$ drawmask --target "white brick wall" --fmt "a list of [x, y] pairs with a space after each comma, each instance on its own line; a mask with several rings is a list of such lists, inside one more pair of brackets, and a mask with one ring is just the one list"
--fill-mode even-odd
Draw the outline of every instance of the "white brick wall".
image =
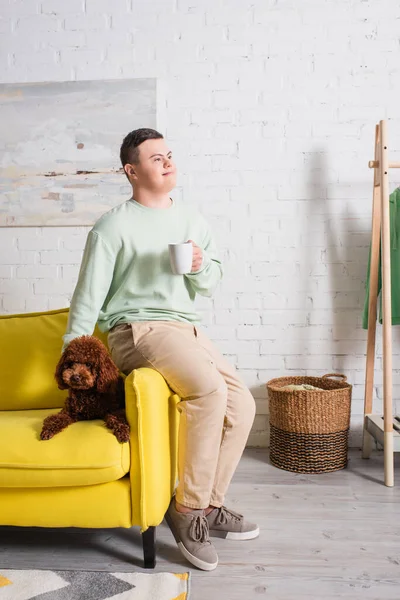
[[[352, 444], [358, 445], [362, 408], [366, 333], [360, 328], [370, 233], [372, 175], [366, 164], [373, 156], [374, 123], [388, 117], [391, 149], [400, 137], [400, 64], [398, 60], [400, 14], [397, 0], [385, 1], [385, 11], [374, 0], [305, 0], [120, 0], [9, 0], [3, 3], [0, 25], [2, 48], [0, 68], [2, 82], [48, 81], [109, 78], [158, 77], [166, 94], [161, 100], [166, 135], [174, 151], [181, 172], [179, 193], [197, 203], [212, 225], [225, 259], [225, 278], [213, 301], [198, 299], [208, 334], [237, 367], [256, 397], [258, 412], [249, 443], [267, 444], [267, 404], [264, 382], [273, 377], [289, 374], [344, 371], [354, 385]], [[87, 228], [0, 228], [0, 310], [4, 313], [41, 310], [67, 306], [74, 288]], [[381, 361], [378, 357], [376, 379], [378, 399], [382, 397]], [[400, 389], [400, 369], [394, 373], [394, 397]], [[400, 335], [394, 330], [395, 370]]]

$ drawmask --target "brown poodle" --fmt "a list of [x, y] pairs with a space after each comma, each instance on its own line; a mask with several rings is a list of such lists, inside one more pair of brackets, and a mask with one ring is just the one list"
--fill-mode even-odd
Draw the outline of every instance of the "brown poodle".
[[65, 349], [56, 368], [55, 376], [59, 389], [69, 389], [69, 394], [63, 409], [58, 413], [47, 417], [44, 421], [40, 437], [44, 440], [48, 440], [71, 424], [80, 420], [104, 419], [106, 425], [113, 433], [119, 442], [129, 442], [130, 429], [125, 416], [123, 397], [124, 388], [122, 379], [116, 366], [111, 359], [107, 350], [103, 343], [93, 336], [85, 335], [72, 340]]

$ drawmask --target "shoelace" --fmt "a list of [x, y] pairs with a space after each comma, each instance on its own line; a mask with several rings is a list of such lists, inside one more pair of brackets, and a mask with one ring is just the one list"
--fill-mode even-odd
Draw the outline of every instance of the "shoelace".
[[204, 543], [209, 540], [209, 527], [207, 519], [203, 515], [198, 515], [193, 518], [190, 527], [189, 533], [192, 539], [197, 542]]
[[229, 520], [233, 518], [236, 521], [240, 521], [243, 517], [242, 515], [226, 508], [223, 506], [218, 509], [218, 514], [216, 518], [216, 523], [219, 524], [224, 524], [228, 523]]

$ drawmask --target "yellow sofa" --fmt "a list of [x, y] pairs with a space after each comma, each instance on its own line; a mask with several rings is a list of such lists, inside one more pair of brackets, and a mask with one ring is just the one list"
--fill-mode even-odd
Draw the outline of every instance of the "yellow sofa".
[[[0, 316], [0, 526], [107, 528], [141, 526], [145, 567], [153, 568], [155, 564], [155, 527], [161, 523], [173, 493], [177, 476], [178, 397], [172, 392], [161, 375], [153, 369], [143, 368], [132, 371], [125, 379], [126, 411], [131, 430], [130, 443], [120, 444], [101, 420], [77, 422], [48, 441], [41, 441], [39, 436], [44, 418], [62, 408], [67, 392], [59, 390], [54, 379], [55, 366], [59, 358], [68, 316], [68, 309], [47, 312]], [[106, 344], [106, 336], [96, 329], [95, 334]]]

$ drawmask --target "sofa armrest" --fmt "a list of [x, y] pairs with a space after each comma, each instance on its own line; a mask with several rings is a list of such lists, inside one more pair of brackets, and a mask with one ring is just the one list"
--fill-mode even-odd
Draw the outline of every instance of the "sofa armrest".
[[131, 372], [125, 379], [125, 398], [127, 418], [131, 429], [130, 449], [131, 453], [130, 473], [132, 506], [132, 525], [140, 525], [143, 533], [150, 526], [156, 526], [160, 524], [168, 507], [175, 488], [177, 476], [177, 458], [179, 415], [177, 408], [180, 398], [171, 391], [162, 375], [152, 368], [139, 368]]

